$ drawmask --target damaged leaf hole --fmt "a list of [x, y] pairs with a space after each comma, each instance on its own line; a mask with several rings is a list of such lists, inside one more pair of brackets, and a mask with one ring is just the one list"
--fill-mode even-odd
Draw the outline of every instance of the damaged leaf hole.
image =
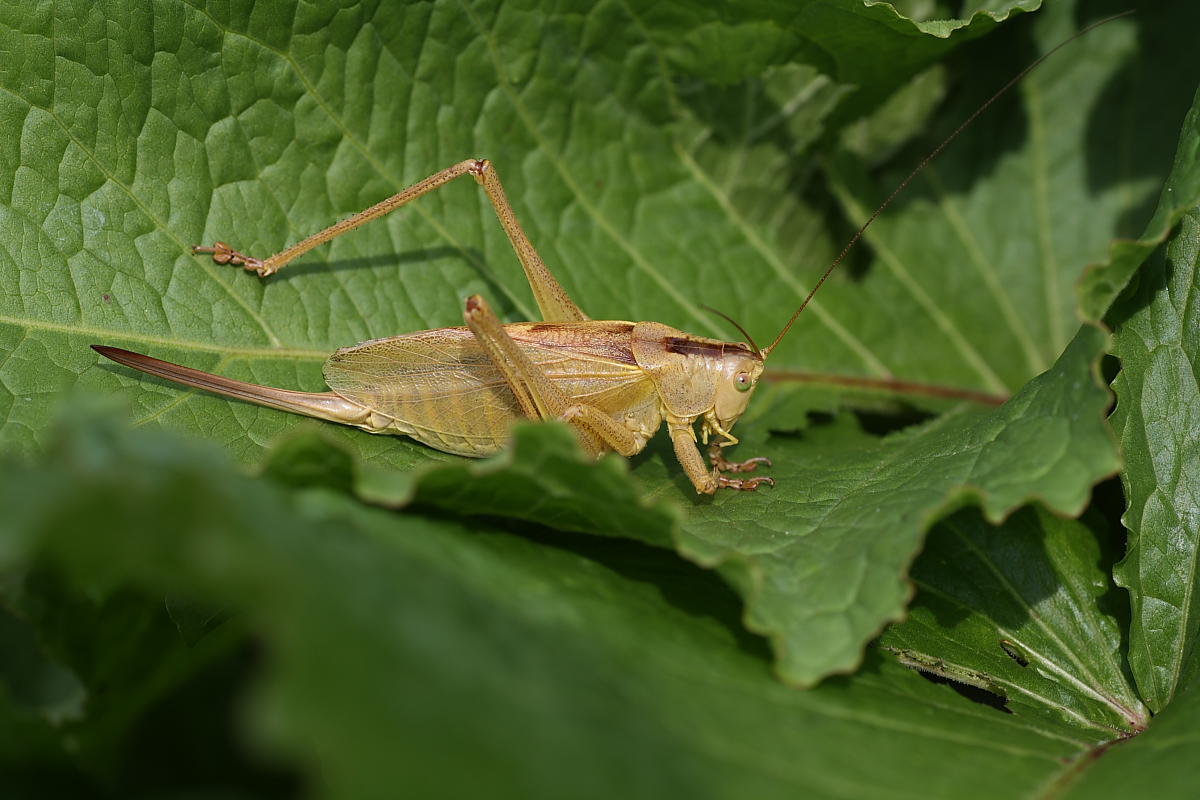
[[972, 684], [961, 682], [952, 678], [924, 669], [913, 667], [921, 677], [932, 683], [947, 686], [961, 696], [975, 703], [990, 707], [1006, 714], [1013, 714], [1012, 710], [1007, 706], [1007, 697], [998, 691], [989, 690]]

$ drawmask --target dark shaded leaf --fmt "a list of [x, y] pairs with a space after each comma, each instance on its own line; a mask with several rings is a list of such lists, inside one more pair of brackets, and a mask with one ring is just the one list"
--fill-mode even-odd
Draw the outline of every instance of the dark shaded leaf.
[[937, 525], [912, 573], [919, 592], [906, 622], [888, 629], [881, 643], [908, 666], [984, 687], [1007, 699], [1007, 707], [1018, 714], [1052, 718], [1094, 727], [1102, 738], [1124, 735], [1144, 729], [1150, 718], [1125, 674], [1121, 632], [1116, 619], [1101, 608], [1111, 589], [1094, 533], [1081, 523], [1057, 518], [1045, 512], [1026, 508], [998, 527], [989, 526], [973, 511], [962, 511]]
[[[106, 418], [83, 415], [55, 448], [56, 456], [30, 468], [9, 468], [0, 497], [6, 503], [51, 479], [65, 488], [53, 502], [35, 502], [21, 522], [2, 521], [5, 539], [20, 538], [82, 584], [185, 592], [196, 601], [228, 606], [268, 647], [267, 669], [255, 680], [249, 730], [238, 735], [298, 763], [324, 797], [393, 797], [398, 790], [426, 797], [630, 796], [765, 797], [876, 795], [903, 797], [1008, 797], [1051, 781], [1090, 745], [1089, 731], [1016, 720], [872, 657], [864, 674], [800, 693], [774, 680], [765, 648], [738, 628], [736, 599], [711, 575], [683, 565], [667, 553], [627, 542], [583, 538], [573, 547], [554, 547], [482, 527], [470, 532], [454, 521], [369, 509], [342, 494], [317, 489], [291, 493], [270, 482], [238, 476], [224, 457], [156, 432], [122, 432]], [[165, 506], [176, 510], [169, 531], [160, 525]]]

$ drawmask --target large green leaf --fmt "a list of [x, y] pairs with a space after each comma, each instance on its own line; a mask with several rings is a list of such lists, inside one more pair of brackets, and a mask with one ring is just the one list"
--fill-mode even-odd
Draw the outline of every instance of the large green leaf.
[[355, 461], [349, 451], [315, 431], [305, 431], [280, 441], [272, 450], [265, 465], [267, 473], [292, 485], [340, 487], [371, 503], [392, 507], [406, 506], [435, 507], [467, 516], [511, 517], [560, 530], [622, 536], [668, 548], [683, 515], [672, 500], [648, 501], [630, 479], [626, 463], [612, 454], [597, 463], [581, 451], [574, 436], [564, 424], [516, 424], [509, 448], [495, 456], [481, 461], [460, 460], [411, 473], [375, 468], [369, 463]]
[[[534, 304], [487, 202], [473, 185], [451, 186], [387, 220], [341, 239], [266, 282], [188, 254], [187, 245], [221, 238], [263, 255], [467, 155], [492, 156], [531, 238], [593, 317], [656, 319], [711, 336], [723, 328], [699, 303], [715, 299], [763, 339], [785, 320], [843, 237], [824, 228], [839, 212], [814, 166], [824, 164], [838, 200], [857, 222], [931, 143], [918, 143], [877, 176], [836, 143], [843, 121], [878, 105], [880, 89], [853, 85], [884, 73], [892, 86], [1027, 4], [1010, 3], [934, 31], [881, 6], [829, 0], [786, 14], [772, 5], [747, 10], [748, 29], [735, 19], [605, 3], [547, 11], [491, 2], [333, 7], [237, 3], [209, 9], [167, 0], [123, 8], [79, 3], [4, 12], [5, 50], [29, 55], [4, 65], [3, 230], [21, 249], [0, 253], [3, 410], [0, 443], [11, 450], [38, 450], [56, 394], [69, 388], [126, 397], [140, 423], [200, 433], [252, 463], [296, 420], [285, 415], [190, 392], [95, 362], [89, 342], [119, 344], [222, 373], [280, 386], [320, 389], [319, 363], [333, 348], [373, 336], [459, 322], [461, 297], [482, 291], [511, 319], [529, 318]], [[903, 436], [833, 454], [802, 439], [766, 435], [806, 423], [795, 410], [743, 423], [745, 438], [779, 461], [777, 490], [696, 505], [680, 535], [684, 552], [706, 563], [735, 559], [727, 574], [748, 594], [750, 623], [777, 639], [789, 678], [805, 683], [856, 663], [861, 644], [901, 610], [908, 591], [903, 574], [931, 520], [975, 492], [993, 520], [1035, 495], [1062, 512], [1078, 513], [1091, 483], [1115, 467], [1091, 373], [1102, 343], [1088, 331], [1059, 359], [1075, 331], [1073, 282], [1157, 192], [1165, 169], [1158, 144], [1177, 139], [1178, 84], [1189, 50], [1174, 40], [1145, 52], [1152, 69], [1139, 81], [1127, 76], [1140, 39], [1152, 41], [1166, 11], [1153, 10], [1096, 31], [1032, 75], [988, 121], [970, 130], [867, 237], [877, 260], [860, 257], [834, 277], [768, 365], [782, 376], [797, 369], [889, 381], [899, 399], [925, 404], [895, 378], [952, 390], [1010, 394], [1057, 361], [1058, 369], [1000, 411], [980, 416], [964, 410]], [[1028, 60], [1098, 13], [1060, 2], [996, 42], [961, 52], [968, 90], [929, 124], [936, 138]], [[444, 464], [466, 476], [461, 461], [407, 441], [338, 429], [328, 434], [375, 470]], [[634, 463], [642, 492], [695, 502], [669, 451], [660, 445]], [[717, 32], [733, 44], [705, 70], [687, 51]], [[907, 132], [926, 111], [881, 111]], [[743, 45], [761, 34], [769, 57], [746, 60]], [[926, 457], [937, 467], [911, 483], [911, 457]], [[871, 564], [863, 592], [838, 597]], [[800, 581], [819, 564], [829, 583]], [[924, 110], [939, 90], [918, 84]], [[836, 512], [818, 533], [824, 507]], [[1153, 99], [1153, 120], [1137, 117]]]
[[[754, 494], [697, 499], [662, 440], [631, 461], [584, 464], [560, 429], [521, 429], [515, 448], [490, 462], [466, 462], [399, 439], [326, 426], [320, 435], [275, 442], [295, 418], [186, 391], [108, 365], [97, 368], [90, 342], [121, 344], [188, 364], [279, 386], [320, 389], [319, 364], [328, 351], [371, 336], [459, 323], [462, 297], [482, 291], [509, 319], [529, 318], [535, 306], [488, 204], [469, 183], [446, 190], [314, 253], [267, 282], [189, 255], [187, 245], [221, 238], [262, 256], [468, 155], [492, 157], [530, 236], [572, 294], [597, 318], [657, 319], [701, 334], [731, 336], [700, 303], [715, 303], [769, 340], [859, 222], [906, 172], [991, 92], [1037, 55], [1089, 22], [1120, 8], [1106, 2], [966, 2], [961, 20], [922, 20], [947, 12], [928, 4], [62, 2], [0, 9], [0, 443], [8, 455], [48, 449], [49, 420], [64, 389], [128, 399], [137, 422], [214, 440], [288, 485], [245, 477], [227, 457], [161, 435], [127, 436], [102, 420], [86, 417], [35, 468], [6, 461], [0, 561], [0, 764], [8, 787], [166, 795], [170, 788], [214, 790], [163, 749], [209, 754], [246, 791], [280, 788], [280, 776], [238, 754], [210, 753], [242, 730], [234, 711], [258, 642], [270, 654], [252, 708], [253, 739], [319, 778], [330, 794], [1055, 796], [1086, 772], [1121, 728], [1144, 720], [1122, 672], [1120, 641], [1084, 527], [1027, 510], [993, 531], [968, 510], [940, 532], [913, 572], [927, 596], [888, 641], [909, 663], [1008, 693], [1012, 716], [972, 704], [868, 651], [864, 668], [803, 694], [771, 679], [770, 655], [737, 621], [770, 635], [783, 676], [806, 684], [860, 662], [863, 642], [900, 613], [912, 589], [906, 577], [928, 528], [966, 502], [994, 523], [1034, 497], [1059, 513], [1078, 514], [1091, 486], [1117, 467], [1095, 372], [1105, 339], [1092, 322], [1197, 199], [1196, 114], [1179, 129], [1200, 65], [1191, 56], [1200, 7], [1156, 3], [1075, 43], [1032, 75], [944, 154], [869, 232], [772, 357], [775, 381], [737, 429], [745, 455], [771, 455], [780, 486]], [[1131, 551], [1119, 574], [1134, 600], [1130, 658], [1141, 695], [1160, 716], [1137, 742], [1097, 762], [1154, 770], [1164, 789], [1187, 794], [1176, 763], [1192, 745], [1194, 475], [1192, 227], [1107, 317], [1117, 328]], [[880, 439], [846, 415], [827, 420], [812, 409], [840, 408], [849, 399], [947, 412], [944, 416]], [[946, 529], [975, 544], [962, 565], [1013, 588], [1003, 600], [979, 596], [938, 559], [947, 551]], [[722, 571], [743, 602], [716, 579], [664, 551], [562, 531], [595, 531], [666, 544]], [[947, 598], [972, 605], [961, 620], [945, 618]], [[979, 410], [979, 398], [1013, 395], [1007, 406]], [[348, 492], [406, 510], [367, 509]], [[1136, 790], [1125, 773], [1102, 788]]]
[[[1096, 735], [1084, 727], [1017, 718], [974, 703], [875, 656], [859, 677], [835, 679], [811, 692], [798, 692], [773, 679], [768, 652], [737, 624], [738, 601], [713, 575], [682, 564], [665, 551], [592, 536], [550, 545], [480, 525], [469, 531], [455, 520], [369, 509], [345, 495], [321, 489], [290, 491], [264, 479], [247, 479], [224, 454], [153, 431], [128, 432], [110, 418], [84, 414], [60, 434], [50, 456], [27, 468], [7, 462], [0, 502], [24, 511], [0, 519], [5, 576], [34, 564], [90, 598], [124, 597], [128, 620], [167, 620], [160, 592], [187, 596], [193, 604], [221, 607], [234, 617], [186, 648], [183, 637], [142, 652], [144, 665], [125, 664], [122, 681], [84, 680], [90, 694], [82, 720], [40, 733], [67, 743], [94, 742], [97, 727], [107, 732], [108, 763], [126, 765], [115, 777], [94, 763], [83, 773], [117, 795], [130, 794], [144, 771], [163, 772], [156, 794], [210, 791], [230, 779], [224, 760], [196, 775], [186, 765], [208, 751], [139, 752], [146, 740], [134, 734], [165, 713], [161, 703], [142, 708], [138, 680], [184, 658], [202, 662], [211, 639], [250, 631], [264, 653], [257, 666], [233, 673], [243, 696], [240, 724], [224, 735], [239, 747], [296, 765], [319, 796], [528, 797], [694, 796], [699, 797], [1008, 797], [1032, 793], [1088, 760]], [[62, 652], [65, 665], [88, 677], [89, 652], [118, 653], [109, 629], [82, 616], [71, 628], [76, 646]], [[210, 729], [225, 711], [192, 703], [162, 734], [179, 744], [186, 731]], [[100, 707], [125, 701], [133, 728], [107, 728]], [[33, 617], [44, 632], [54, 627], [46, 618]]]
[[720, 565], [746, 599], [748, 626], [771, 637], [780, 660], [780, 675], [798, 685], [811, 685], [830, 672], [851, 670], [859, 663], [863, 646], [887, 622], [901, 617], [911, 591], [905, 574], [929, 526], [940, 514], [974, 498], [994, 521], [1033, 498], [1072, 514], [1082, 512], [1093, 483], [1114, 473], [1119, 465], [1110, 436], [1099, 423], [1110, 400], [1091, 368], [1106, 342], [1101, 332], [1087, 325], [1053, 370], [1032, 382], [1004, 407], [988, 413], [961, 411], [884, 439], [860, 434], [846, 438], [776, 437], [746, 444], [775, 460], [774, 475], [792, 491], [721, 495], [692, 509], [681, 519], [662, 498], [691, 491], [687, 477], [667, 472], [668, 460], [652, 455], [638, 460], [632, 481], [617, 458], [587, 464], [565, 430], [519, 426], [511, 451], [483, 462], [434, 466], [415, 476], [363, 465], [351, 476], [346, 453], [311, 439], [295, 439], [273, 452], [269, 468], [279, 476], [298, 471], [311, 483], [313, 466], [325, 484], [352, 487], [362, 498], [391, 505], [417, 502], [468, 514], [507, 516], [567, 530], [624, 535], [662, 546], [674, 540], [681, 553], [706, 566]]
[[[492, 156], [536, 245], [593, 317], [657, 319], [705, 334], [722, 334], [720, 322], [697, 306], [715, 296], [762, 337], [786, 319], [817, 270], [835, 248], [812, 204], [811, 132], [799, 140], [792, 124], [779, 128], [781, 109], [819, 129], [847, 89], [803, 64], [747, 81], [725, 94], [679, 78], [658, 55], [660, 39], [678, 31], [677, 21], [660, 32], [619, 4], [600, 4], [583, 13], [547, 14], [488, 4], [332, 9], [235, 5], [209, 14], [182, 3], [161, 2], [112, 25], [101, 7], [65, 4], [7, 20], [9, 50], [31, 55], [6, 67], [8, 239], [23, 246], [0, 261], [9, 291], [2, 300], [7, 415], [0, 436], [10, 447], [35, 448], [54, 391], [71, 386], [129, 397], [140, 421], [190, 430], [224, 442], [248, 461], [292, 421], [284, 416], [177, 390], [95, 362], [84, 346], [100, 339], [240, 377], [294, 387], [319, 389], [318, 364], [331, 349], [369, 337], [459, 322], [461, 297], [481, 290], [512, 318], [528, 317], [534, 308], [510, 249], [477, 188], [453, 185], [377, 226], [347, 236], [266, 283], [187, 254], [187, 244], [222, 238], [262, 255], [468, 154]], [[1069, 290], [1054, 309], [1044, 308], [1038, 283], [1006, 302], [1026, 314], [1013, 320], [986, 288], [975, 296], [959, 278], [968, 259], [942, 251], [905, 257], [922, 268], [915, 285], [881, 267], [833, 281], [771, 366], [901, 378], [1009, 392], [1052, 362], [1071, 334]], [[1003, 242], [1029, 241], [1039, 228], [1005, 228], [1010, 207], [1070, 209], [1067, 220], [1044, 221], [1055, 231], [1057, 281], [1067, 282], [1103, 251], [1117, 217], [1155, 189], [1153, 177], [1110, 182], [1099, 207], [1086, 194], [1094, 131], [1123, 108], [1114, 100], [1094, 123], [1061, 103], [1037, 104], [1036, 130], [1053, 135], [1054, 157], [1038, 159], [1019, 115], [998, 116], [937, 173], [941, 185], [979, 195], [965, 221], [950, 213], [937, 225], [916, 225], [904, 208], [889, 216], [917, 241], [956, 242], [968, 223], [981, 253], [998, 256]], [[1095, 96], [1129, 51], [1137, 22], [1121, 21], [1096, 32], [1030, 79], [1025, 92]], [[1017, 173], [1057, 165], [1045, 206], [1025, 202], [977, 168], [979, 151], [1016, 150]], [[417, 445], [338, 432], [364, 457], [402, 467], [445, 457]], [[884, 70], [895, 67], [866, 35], [841, 42], [836, 61]], [[1057, 40], [1070, 30], [1056, 11], [1038, 40]], [[1028, 275], [1028, 259], [1018, 253], [995, 267]], [[971, 84], [986, 92], [989, 74], [972, 75]], [[116, 35], [111, 49], [87, 47]], [[1142, 150], [1156, 149], [1139, 130]]]
[[1129, 506], [1123, 519], [1130, 532], [1129, 553], [1116, 572], [1120, 584], [1130, 590], [1133, 613], [1129, 656], [1141, 691], [1152, 708], [1159, 711], [1169, 703], [1188, 664], [1195, 659], [1196, 634], [1200, 628], [1200, 567], [1200, 322], [1197, 318], [1200, 259], [1200, 207], [1191, 208], [1175, 238], [1138, 274], [1138, 285], [1111, 313], [1116, 319], [1116, 349], [1123, 369], [1113, 385], [1119, 399], [1114, 418], [1127, 463], [1122, 475]]
[[[1034, 380], [1002, 408], [986, 413], [961, 411], [882, 439], [809, 443], [804, 439], [775, 437], [755, 451], [775, 459], [775, 476], [791, 490], [756, 496], [723, 496], [688, 513], [680, 543], [681, 551], [703, 564], [727, 564], [727, 573], [747, 598], [747, 623], [754, 629], [770, 635], [780, 657], [781, 675], [804, 686], [833, 671], [846, 671], [857, 665], [863, 644], [877, 633], [885, 622], [900, 618], [911, 591], [906, 572], [933, 520], [965, 502], [978, 501], [989, 520], [998, 521], [1023, 503], [1037, 499], [1065, 513], [1080, 514], [1089, 499], [1092, 484], [1115, 472], [1119, 464], [1110, 435], [1100, 425], [1109, 399], [1092, 368], [1106, 341], [1097, 329], [1085, 325], [1054, 369]], [[668, 479], [656, 462], [646, 462], [637, 472], [649, 487]]]

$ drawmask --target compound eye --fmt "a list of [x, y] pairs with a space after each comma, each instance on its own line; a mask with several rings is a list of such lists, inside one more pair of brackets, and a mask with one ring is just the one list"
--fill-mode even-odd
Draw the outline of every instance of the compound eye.
[[740, 372], [735, 377], [735, 386], [739, 392], [745, 392], [752, 388], [753, 384], [749, 374], [745, 372]]

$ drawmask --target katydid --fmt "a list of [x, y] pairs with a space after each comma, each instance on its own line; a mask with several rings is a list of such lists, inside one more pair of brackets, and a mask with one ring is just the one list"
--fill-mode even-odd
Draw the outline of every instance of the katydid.
[[[719, 487], [751, 491], [775, 481], [766, 476], [730, 477], [771, 463], [763, 457], [733, 463], [722, 456], [722, 449], [738, 441], [729, 431], [742, 416], [762, 374], [765, 361], [824, 282], [877, 217], [926, 165], [1001, 95], [1062, 46], [1108, 19], [1085, 28], [1029, 65], [974, 112], [911, 172], [858, 230], [769, 346], [760, 349], [743, 330], [749, 343], [723, 341], [692, 335], [658, 322], [602, 321], [588, 319], [546, 267], [518, 222], [490, 161], [471, 158], [441, 171], [395, 195], [268, 258], [251, 258], [223, 243], [192, 248], [222, 264], [232, 264], [266, 277], [315, 247], [398, 208], [462, 176], [470, 175], [483, 187], [523, 267], [543, 320], [503, 324], [478, 294], [466, 300], [463, 326], [429, 330], [369, 341], [336, 351], [324, 364], [324, 377], [331, 391], [322, 393], [292, 391], [237, 381], [116, 348], [93, 345], [100, 354], [116, 362], [168, 380], [269, 407], [354, 426], [373, 433], [403, 434], [448, 453], [481, 458], [504, 447], [514, 420], [561, 419], [573, 428], [583, 449], [594, 457], [612, 450], [626, 457], [640, 452], [665, 421], [679, 463], [699, 494], [714, 494]], [[709, 467], [697, 446], [696, 422], [700, 441], [709, 445]]]
[[[720, 457], [720, 447], [737, 441], [727, 432], [743, 413], [762, 370], [766, 352], [750, 346], [693, 336], [658, 322], [594, 321], [582, 312], [542, 262], [514, 215], [490, 161], [473, 158], [449, 167], [370, 208], [264, 260], [243, 255], [223, 243], [192, 249], [266, 277], [312, 248], [462, 176], [471, 175], [484, 189], [524, 268], [542, 316], [542, 322], [503, 324], [479, 295], [466, 300], [465, 325], [374, 340], [338, 350], [326, 362], [323, 373], [331, 393], [297, 392], [239, 382], [110, 347], [94, 346], [97, 351], [114, 361], [176, 382], [272, 407], [355, 426], [374, 433], [402, 433], [436, 449], [465, 456], [487, 456], [503, 448], [514, 419], [561, 419], [573, 427], [585, 452], [596, 456], [611, 450], [630, 457], [640, 451], [665, 421], [678, 458], [698, 492], [710, 494], [723, 487], [751, 490], [773, 480], [767, 477], [731, 478], [722, 473], [751, 471], [766, 459], [732, 463]], [[693, 425], [699, 420], [704, 442], [713, 437], [713, 470], [707, 468], [698, 449]]]

